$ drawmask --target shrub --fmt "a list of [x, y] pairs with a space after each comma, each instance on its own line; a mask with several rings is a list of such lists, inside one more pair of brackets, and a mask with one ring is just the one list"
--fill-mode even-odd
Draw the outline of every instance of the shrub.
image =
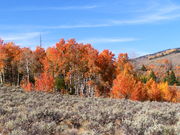
[[39, 76], [41, 77], [35, 78], [35, 89], [39, 91], [43, 91], [50, 92], [54, 90], [54, 79], [50, 74], [46, 73], [43, 73]]
[[57, 77], [55, 80], [55, 86], [57, 91], [60, 91], [65, 89], [65, 82], [63, 77]]

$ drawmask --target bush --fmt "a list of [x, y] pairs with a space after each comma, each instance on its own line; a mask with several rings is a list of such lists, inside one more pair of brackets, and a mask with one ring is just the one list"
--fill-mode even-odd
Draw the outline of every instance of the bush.
[[63, 77], [57, 77], [55, 80], [55, 87], [57, 91], [60, 91], [65, 89], [65, 82]]
[[43, 73], [39, 76], [41, 77], [35, 78], [35, 89], [39, 91], [43, 91], [50, 92], [54, 90], [54, 79], [50, 74], [46, 73]]

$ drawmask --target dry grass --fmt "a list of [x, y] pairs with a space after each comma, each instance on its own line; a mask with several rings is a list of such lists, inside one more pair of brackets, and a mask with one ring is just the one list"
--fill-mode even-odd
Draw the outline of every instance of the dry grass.
[[134, 135], [153, 135], [178, 135], [180, 132], [180, 104], [167, 103], [151, 102], [135, 102], [127, 100], [104, 99], [98, 98], [84, 98], [72, 96], [63, 96], [59, 94], [55, 93], [29, 92], [25, 92], [18, 88], [12, 87], [0, 87], [0, 134], [5, 135], [74, 135]]

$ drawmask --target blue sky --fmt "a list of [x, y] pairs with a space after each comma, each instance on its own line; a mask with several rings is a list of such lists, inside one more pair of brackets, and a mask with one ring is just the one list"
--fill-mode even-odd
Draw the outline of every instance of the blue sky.
[[26, 46], [30, 47], [34, 49], [36, 45], [39, 45], [39, 35], [42, 34], [42, 43], [44, 48], [54, 45], [62, 38], [66, 39], [75, 38], [77, 42], [90, 43], [101, 52], [104, 49], [109, 49], [116, 54], [124, 52], [129, 53], [130, 57], [136, 57], [142, 55], [159, 51], [166, 49], [180, 47], [180, 0], [67, 0], [4, 0], [0, 0], [0, 37], [6, 41], [12, 41], [23, 47]]

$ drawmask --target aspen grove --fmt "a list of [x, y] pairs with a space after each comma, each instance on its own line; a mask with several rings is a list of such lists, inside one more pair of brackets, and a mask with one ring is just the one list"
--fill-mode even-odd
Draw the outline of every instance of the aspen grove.
[[150, 100], [151, 101], [158, 101], [177, 102], [177, 91], [175, 87], [169, 87], [167, 82], [157, 82], [150, 78], [147, 82], [143, 82], [138, 76], [134, 70], [132, 65], [130, 62], [126, 53], [120, 53], [117, 59], [111, 51], [107, 50], [100, 52], [92, 47], [91, 44], [86, 44], [78, 43], [73, 39], [66, 41], [62, 38], [55, 46], [45, 49], [39, 46], [34, 50], [29, 49], [31, 48], [22, 48], [16, 45], [12, 42], [5, 43], [4, 41], [0, 40], [0, 84], [5, 84], [21, 86], [24, 90], [29, 91], [59, 92], [63, 94], [69, 94], [82, 96], [87, 97], [95, 97], [125, 98], [128, 99], [142, 101]]

